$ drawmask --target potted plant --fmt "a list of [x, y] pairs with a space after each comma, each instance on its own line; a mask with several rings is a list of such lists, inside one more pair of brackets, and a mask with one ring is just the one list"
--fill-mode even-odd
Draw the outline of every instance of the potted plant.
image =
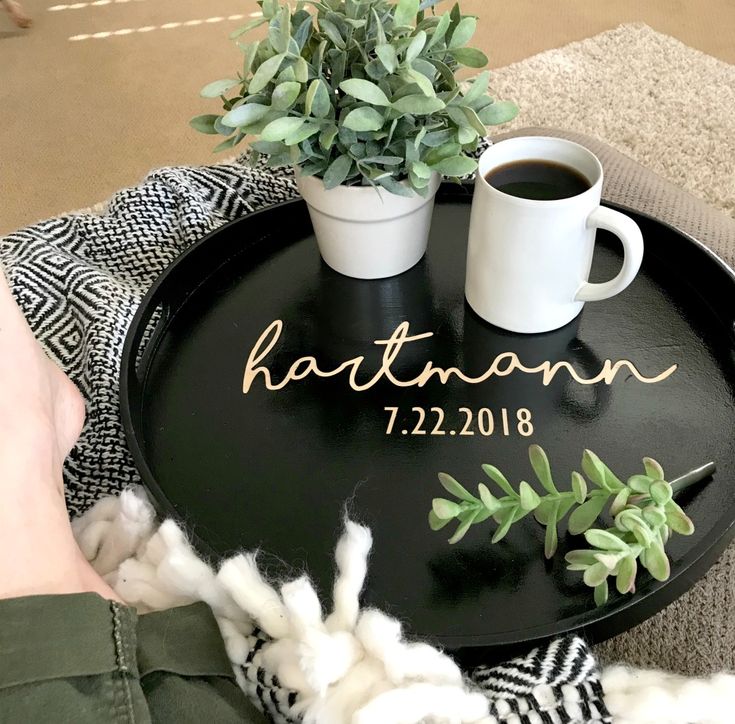
[[268, 25], [265, 39], [239, 44], [245, 55], [243, 70], [236, 77], [209, 83], [200, 93], [207, 98], [222, 98], [224, 113], [198, 116], [190, 122], [198, 131], [227, 137], [214, 151], [232, 148], [248, 136], [257, 137], [249, 144], [254, 161], [265, 155], [269, 167], [294, 166], [299, 189], [307, 203], [323, 259], [334, 269], [353, 278], [380, 278], [399, 274], [416, 264], [425, 252], [435, 195], [441, 178], [458, 179], [474, 172], [478, 166], [471, 155], [488, 126], [510, 121], [518, 111], [512, 102], [493, 100], [488, 93], [489, 71], [481, 72], [471, 83], [460, 84], [456, 74], [463, 68], [484, 68], [488, 58], [479, 50], [466, 46], [476, 30], [477, 17], [463, 15], [458, 5], [445, 14], [435, 14], [439, 0], [324, 0], [291, 4], [285, 0], [259, 0], [263, 14], [232, 34], [236, 38], [260, 25]]

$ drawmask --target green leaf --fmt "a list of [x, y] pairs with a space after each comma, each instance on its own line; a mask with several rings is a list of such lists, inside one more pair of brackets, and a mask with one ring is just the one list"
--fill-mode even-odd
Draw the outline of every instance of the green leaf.
[[309, 70], [308, 63], [302, 57], [298, 57], [293, 67], [294, 74], [295, 80], [302, 84], [307, 83], [309, 78]]
[[256, 41], [252, 43], [244, 46], [240, 46], [244, 53], [243, 65], [243, 69], [242, 73], [244, 79], [249, 76], [252, 65], [257, 55], [260, 45], [260, 41]]
[[619, 565], [616, 580], [616, 587], [619, 593], [624, 594], [631, 592], [634, 588], [637, 571], [637, 559], [633, 556], [626, 556]]
[[390, 101], [384, 92], [378, 85], [367, 80], [353, 78], [342, 82], [339, 86], [341, 90], [359, 100], [377, 106], [391, 106]]
[[619, 491], [615, 497], [610, 507], [610, 514], [614, 517], [624, 509], [632, 492], [630, 488], [626, 487]]
[[592, 526], [602, 511], [607, 501], [607, 496], [603, 495], [595, 495], [571, 513], [568, 524], [569, 532], [573, 535], [577, 535], [582, 533]]
[[607, 603], [609, 594], [608, 585], [607, 579], [594, 588], [594, 599], [596, 606], [600, 607]]
[[649, 493], [652, 499], [659, 505], [665, 505], [673, 498], [673, 492], [670, 484], [663, 480], [657, 480], [649, 487]]
[[451, 50], [451, 54], [458, 63], [467, 67], [476, 68], [484, 68], [488, 63], [488, 57], [481, 51], [474, 48], [457, 48]]
[[630, 525], [630, 532], [632, 532], [638, 544], [645, 548], [651, 545], [655, 536], [654, 534], [641, 516], [640, 522], [635, 522]]
[[279, 155], [287, 151], [287, 147], [281, 142], [272, 142], [257, 140], [250, 144], [250, 148], [264, 155]]
[[445, 13], [440, 18], [439, 22], [432, 33], [427, 46], [427, 50], [431, 48], [443, 40], [451, 23], [451, 18], [449, 13]]
[[420, 115], [429, 115], [437, 112], [445, 108], [444, 102], [435, 97], [428, 97], [424, 95], [409, 95], [399, 99], [392, 104], [394, 109], [403, 114]]
[[419, 30], [413, 37], [406, 51], [405, 60], [406, 64], [410, 66], [413, 61], [419, 56], [425, 45], [427, 40], [427, 35], [423, 30]]
[[281, 117], [269, 123], [263, 130], [261, 134], [262, 139], [268, 141], [280, 141], [293, 134], [305, 123], [304, 117]]
[[597, 485], [609, 491], [617, 491], [623, 488], [623, 484], [607, 465], [602, 462], [596, 454], [589, 450], [585, 450], [582, 459], [582, 465], [583, 469], [589, 478]]
[[458, 516], [462, 510], [458, 504], [443, 498], [435, 498], [432, 502], [432, 510], [439, 519], [443, 520], [452, 519]]
[[258, 67], [253, 76], [248, 87], [248, 92], [252, 94], [257, 93], [268, 85], [272, 80], [278, 71], [286, 54], [278, 54], [265, 61]]
[[377, 179], [377, 183], [391, 193], [402, 197], [413, 198], [415, 195], [413, 190], [407, 185], [398, 181], [391, 176], [385, 175]]
[[199, 132], [211, 135], [216, 135], [219, 133], [214, 124], [220, 116], [213, 114], [207, 114], [194, 117], [189, 122], [190, 126]]
[[596, 563], [596, 552], [588, 549], [576, 549], [568, 552], [565, 556], [565, 561], [567, 562], [569, 570], [582, 570]]
[[376, 46], [375, 50], [378, 58], [387, 72], [391, 74], [396, 71], [398, 64], [397, 54], [393, 45], [387, 43]]
[[611, 533], [600, 529], [589, 529], [584, 534], [585, 538], [590, 545], [602, 550], [620, 552], [628, 552], [629, 546], [618, 537]]
[[464, 517], [453, 536], [450, 538], [448, 542], [453, 545], [460, 541], [465, 535], [479, 514], [479, 510], [475, 510]]
[[330, 126], [321, 133], [319, 137], [319, 146], [326, 151], [331, 149], [338, 134], [340, 129], [335, 125]]
[[278, 10], [278, 4], [277, 0], [263, 0], [261, 6], [264, 18], [269, 20], [274, 17]]
[[672, 501], [667, 505], [665, 510], [667, 523], [672, 530], [678, 534], [687, 536], [693, 534], [695, 529], [692, 521], [677, 504]]
[[398, 0], [394, 13], [394, 27], [414, 26], [413, 25], [419, 10], [419, 0]]
[[604, 472], [604, 468], [601, 461], [598, 456], [586, 448], [583, 453], [581, 465], [584, 472], [592, 483], [601, 488], [605, 488]]
[[283, 53], [287, 52], [291, 35], [291, 27], [290, 8], [287, 4], [280, 8], [277, 20], [271, 23], [269, 29], [269, 40], [273, 48], [279, 52]]
[[[234, 128], [239, 127], [248, 126], [262, 119], [270, 111], [269, 107], [261, 104], [253, 103], [247, 103], [231, 110], [223, 118], [223, 124]], [[270, 139], [274, 141], [279, 139]]]
[[260, 26], [267, 22], [267, 19], [263, 17], [260, 17], [255, 19], [251, 20], [244, 25], [229, 34], [230, 39], [235, 39], [255, 28]]
[[382, 114], [372, 107], [361, 107], [350, 112], [342, 121], [343, 126], [354, 131], [359, 132], [378, 131], [384, 124], [384, 118]]
[[300, 144], [305, 140], [319, 133], [320, 129], [320, 124], [305, 122], [301, 127], [294, 132], [288, 135], [285, 139], [286, 146], [296, 146]]
[[424, 137], [421, 142], [424, 145], [430, 148], [438, 148], [450, 142], [453, 136], [452, 130], [441, 130], [439, 131], [429, 132]]
[[492, 495], [486, 485], [481, 483], [477, 486], [482, 503], [492, 516], [494, 514], [501, 508], [501, 503]]
[[551, 507], [552, 509], [547, 519], [544, 546], [544, 554], [547, 559], [551, 559], [556, 552], [558, 545], [557, 514], [558, 514], [558, 503]]
[[468, 91], [463, 96], [464, 102], [469, 105], [477, 101], [487, 92], [491, 74], [489, 70], [485, 70], [476, 77]]
[[608, 568], [603, 564], [598, 562], [586, 569], [583, 576], [584, 582], [587, 586], [596, 587], [605, 582], [609, 574]]
[[461, 48], [466, 45], [475, 33], [477, 26], [477, 18], [469, 16], [463, 18], [453, 31], [448, 45], [449, 49], [456, 49]]
[[231, 79], [222, 79], [220, 80], [214, 81], [208, 84], [201, 89], [200, 94], [202, 97], [209, 98], [215, 98], [220, 96], [230, 89], [240, 84], [243, 81]]
[[646, 549], [645, 562], [645, 566], [654, 578], [659, 581], [666, 581], [670, 576], [670, 563], [660, 540], [656, 540]]
[[559, 493], [554, 484], [547, 455], [543, 449], [538, 444], [532, 444], [529, 448], [528, 453], [530, 462], [535, 473], [539, 481], [546, 491], [553, 494]]
[[510, 529], [519, 510], [519, 506], [513, 506], [505, 511], [505, 516], [502, 523], [495, 532], [491, 540], [492, 543], [495, 544], [502, 540], [506, 536]]
[[354, 131], [345, 127], [343, 125], [339, 128], [339, 132], [338, 134], [340, 143], [345, 147], [349, 147], [357, 142], [357, 133]]
[[274, 110], [288, 110], [296, 101], [301, 92], [302, 85], [295, 81], [280, 83], [274, 90], [271, 99], [271, 104]]
[[336, 187], [342, 184], [348, 177], [352, 168], [352, 159], [346, 155], [341, 155], [328, 167], [323, 179], [325, 188], [328, 190]]
[[574, 494], [574, 498], [577, 503], [581, 505], [585, 502], [587, 494], [587, 487], [586, 482], [582, 476], [577, 472], [573, 470], [571, 479], [572, 489]]
[[654, 505], [649, 505], [642, 509], [643, 518], [653, 529], [657, 529], [666, 525], [667, 518], [664, 510]]
[[553, 510], [558, 504], [560, 501], [549, 496], [542, 498], [540, 505], [534, 510], [534, 519], [542, 525], [546, 525]]
[[341, 50], [345, 50], [345, 42], [336, 25], [324, 18], [320, 17], [318, 21], [320, 30], [330, 39], [337, 49]]
[[637, 493], [648, 494], [650, 488], [653, 480], [646, 475], [639, 475], [632, 475], [628, 480], [627, 483], [628, 488]]
[[442, 520], [436, 517], [432, 509], [429, 513], [428, 519], [430, 528], [434, 531], [438, 531], [442, 529], [451, 522], [451, 519]]
[[244, 137], [240, 134], [237, 134], [223, 141], [219, 144], [213, 149], [213, 153], [217, 153], [226, 150], [230, 149], [236, 145]]
[[402, 75], [409, 83], [415, 83], [420, 89], [424, 96], [431, 97], [435, 97], [435, 93], [433, 83], [423, 74], [412, 68], [405, 71]]
[[625, 554], [618, 552], [607, 552], [601, 551], [595, 554], [595, 559], [606, 567], [611, 575], [616, 575], [618, 565], [624, 556]]
[[414, 174], [420, 178], [428, 180], [432, 177], [432, 171], [426, 163], [418, 161], [411, 164], [411, 170]]
[[561, 521], [574, 506], [576, 502], [572, 495], [561, 499], [559, 505], [559, 509], [558, 520]]
[[525, 511], [529, 512], [534, 510], [540, 504], [540, 497], [526, 481], [521, 482], [519, 487], [520, 501], [521, 508]]
[[466, 106], [462, 107], [462, 111], [467, 119], [471, 126], [479, 136], [483, 137], [487, 134], [487, 130], [477, 114], [472, 108]]
[[371, 8], [371, 12], [374, 19], [376, 29], [377, 45], [383, 45], [387, 44], [387, 40], [384, 28], [380, 17], [375, 9], [376, 8]]
[[376, 164], [386, 166], [394, 166], [401, 165], [404, 161], [404, 159], [396, 156], [379, 156], [367, 157], [361, 160], [361, 163], [372, 164]]
[[227, 137], [231, 135], [236, 129], [223, 123], [222, 117], [217, 117], [214, 123], [214, 130], [220, 135]]
[[518, 108], [515, 103], [508, 101], [496, 101], [481, 110], [478, 115], [483, 124], [487, 126], [493, 126], [508, 122], [514, 119], [518, 113]]
[[500, 470], [493, 466], [488, 464], [483, 464], [482, 468], [486, 475], [490, 478], [509, 496], [516, 499], [518, 496], [506, 478]]
[[329, 113], [331, 107], [330, 98], [330, 93], [324, 81], [320, 79], [316, 79], [311, 83], [307, 92], [305, 104], [305, 111], [307, 115], [310, 114], [318, 118], [325, 118]]
[[477, 164], [476, 160], [462, 155], [458, 155], [440, 161], [431, 165], [431, 169], [447, 177], [461, 177], [473, 173], [477, 168]]
[[647, 476], [655, 480], [665, 480], [665, 475], [662, 467], [654, 458], [647, 457], [642, 460]]
[[313, 17], [310, 15], [303, 19], [293, 37], [300, 51], [304, 48], [311, 34], [313, 27]]

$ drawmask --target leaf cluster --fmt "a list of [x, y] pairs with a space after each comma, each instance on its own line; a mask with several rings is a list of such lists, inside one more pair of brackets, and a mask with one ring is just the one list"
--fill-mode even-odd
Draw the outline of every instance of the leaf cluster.
[[[593, 588], [596, 604], [601, 605], [608, 600], [608, 577], [614, 577], [617, 590], [621, 593], [634, 592], [639, 565], [660, 581], [668, 580], [671, 568], [664, 548], [672, 532], [690, 536], [694, 531], [693, 523], [673, 499], [673, 489], [659, 463], [650, 458], [643, 458], [644, 473], [633, 475], [624, 483], [591, 451], [585, 450], [582, 459], [583, 475], [575, 471], [571, 473], [570, 490], [560, 491], [554, 481], [546, 453], [539, 445], [529, 447], [529, 460], [544, 492], [540, 494], [525, 480], [515, 489], [499, 469], [491, 465], [482, 465], [483, 471], [504, 495], [496, 497], [484, 483], [479, 483], [477, 496], [473, 495], [451, 476], [439, 473], [440, 484], [458, 500], [435, 498], [428, 518], [432, 530], [440, 530], [456, 518], [459, 524], [449, 543], [460, 541], [472, 525], [492, 519], [498, 524], [491, 541], [495, 544], [505, 537], [513, 524], [532, 513], [537, 521], [545, 527], [545, 556], [551, 559], [558, 547], [558, 524], [568, 516], [567, 527], [571, 535], [583, 534], [590, 548], [570, 551], [565, 557], [569, 570], [582, 572], [584, 584]], [[592, 527], [606, 510], [614, 524], [606, 529]]]
[[445, 14], [435, 14], [439, 0], [323, 0], [317, 1], [259, 0], [263, 15], [233, 33], [235, 39], [261, 25], [268, 25], [265, 39], [239, 44], [245, 60], [236, 77], [214, 81], [201, 90], [202, 97], [222, 99], [224, 113], [203, 115], [192, 119], [191, 125], [200, 132], [226, 137], [214, 150], [230, 149], [250, 135], [258, 138], [250, 144], [254, 161], [263, 154], [271, 167], [297, 165], [303, 175], [321, 177], [327, 188], [356, 184], [379, 186], [399, 195], [426, 194], [433, 174], [456, 179], [476, 171], [477, 163], [471, 156], [489, 126], [509, 121], [518, 113], [514, 103], [494, 100], [488, 93], [489, 71], [481, 72], [471, 84], [459, 84], [456, 75], [463, 67], [484, 68], [488, 59], [480, 50], [467, 46], [476, 30], [477, 17], [463, 15], [458, 4]]

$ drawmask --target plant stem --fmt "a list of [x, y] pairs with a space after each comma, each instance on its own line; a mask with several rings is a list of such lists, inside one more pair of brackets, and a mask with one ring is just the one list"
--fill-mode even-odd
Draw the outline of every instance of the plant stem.
[[675, 496], [693, 485], [712, 477], [717, 469], [713, 461], [692, 470], [673, 480], [669, 481]]

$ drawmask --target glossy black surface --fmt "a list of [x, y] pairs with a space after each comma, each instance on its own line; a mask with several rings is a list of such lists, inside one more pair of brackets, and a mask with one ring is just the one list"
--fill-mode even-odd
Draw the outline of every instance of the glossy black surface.
[[[603, 639], [642, 621], [689, 588], [714, 560], [729, 539], [735, 517], [735, 359], [733, 355], [733, 276], [709, 251], [667, 227], [637, 215], [647, 246], [642, 272], [627, 292], [609, 301], [588, 304], [579, 319], [553, 333], [523, 337], [492, 328], [474, 315], [464, 301], [463, 288], [470, 194], [450, 187], [439, 194], [427, 257], [405, 275], [381, 281], [357, 281], [337, 274], [320, 261], [304, 204], [295, 201], [225, 226], [190, 250], [163, 275], [142, 306], [128, 337], [121, 381], [123, 413], [131, 447], [144, 478], [164, 510], [173, 511], [188, 523], [204, 549], [218, 553], [260, 547], [274, 555], [270, 570], [308, 571], [325, 597], [332, 590], [333, 550], [345, 511], [372, 527], [375, 539], [365, 600], [402, 618], [413, 632], [466, 654], [512, 646], [583, 626], [592, 638]], [[675, 537], [671, 543], [672, 579], [665, 585], [642, 576], [635, 597], [612, 594], [609, 605], [596, 610], [589, 590], [562, 563], [570, 541], [562, 534], [559, 554], [553, 562], [543, 560], [543, 529], [526, 519], [499, 545], [488, 544], [492, 524], [477, 527], [455, 548], [446, 544], [447, 532], [431, 533], [425, 520], [432, 498], [442, 493], [435, 474], [446, 470], [473, 489], [483, 478], [480, 463], [497, 464], [512, 480], [533, 479], [525, 451], [530, 441], [545, 446], [561, 486], [588, 446], [623, 476], [637, 472], [641, 456], [655, 456], [673, 476], [712, 459], [719, 465], [714, 481], [682, 499], [698, 528], [691, 538]], [[314, 355], [325, 370], [359, 355], [366, 355], [364, 380], [382, 352], [371, 342], [389, 336], [400, 322], [410, 321], [412, 333], [433, 332], [433, 337], [406, 345], [393, 369], [402, 380], [416, 376], [429, 360], [479, 375], [499, 353], [515, 352], [526, 365], [568, 360], [587, 376], [597, 374], [605, 359], [630, 359], [644, 375], [652, 376], [677, 363], [679, 370], [662, 384], [644, 385], [623, 372], [611, 386], [581, 387], [562, 373], [546, 388], [537, 377], [519, 374], [470, 387], [457, 381], [400, 389], [384, 381], [361, 394], [350, 389], [345, 376], [297, 381], [274, 393], [257, 380], [248, 396], [241, 393], [243, 370], [252, 345], [274, 318], [285, 322], [280, 342], [267, 359], [275, 381], [299, 356]], [[497, 410], [494, 435], [405, 436], [415, 406], [444, 408], [446, 431], [462, 429], [459, 407]], [[591, 280], [611, 279], [621, 265], [617, 240], [600, 233]], [[503, 435], [499, 410], [531, 409], [536, 433], [530, 438]], [[386, 437], [387, 405], [401, 407], [396, 434]], [[152, 337], [140, 355], [140, 341]]]

